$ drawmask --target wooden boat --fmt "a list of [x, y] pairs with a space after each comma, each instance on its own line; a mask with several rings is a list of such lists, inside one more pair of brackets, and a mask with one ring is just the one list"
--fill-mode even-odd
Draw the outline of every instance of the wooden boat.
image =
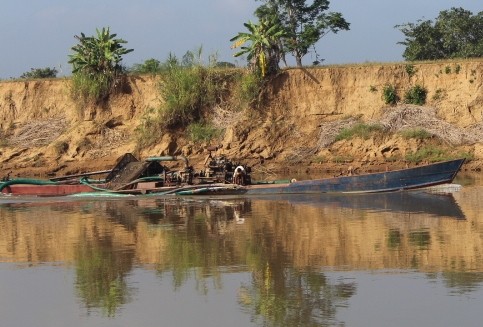
[[[130, 154], [123, 155], [112, 170], [60, 177], [46, 181], [26, 179], [11, 179], [0, 182], [0, 193], [14, 195], [55, 196], [78, 194], [90, 195], [107, 193], [114, 194], [148, 194], [185, 196], [206, 195], [251, 195], [296, 194], [345, 193], [366, 193], [389, 192], [417, 189], [452, 182], [466, 159], [459, 159], [420, 166], [412, 168], [368, 174], [299, 181], [292, 180], [255, 182], [251, 180], [249, 167], [235, 164], [223, 157], [212, 158], [211, 151], [206, 170], [195, 173], [185, 157], [177, 156], [151, 157], [141, 162]], [[171, 171], [160, 163], [172, 160], [185, 160], [185, 168], [180, 171]], [[94, 183], [86, 178], [99, 173], [107, 173], [107, 177]], [[81, 180], [74, 180], [78, 176]]]

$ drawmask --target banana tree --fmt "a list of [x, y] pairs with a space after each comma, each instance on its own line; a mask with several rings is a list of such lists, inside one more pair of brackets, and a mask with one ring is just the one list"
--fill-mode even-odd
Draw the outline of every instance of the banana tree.
[[109, 28], [102, 28], [101, 30], [96, 29], [97, 37], [87, 36], [83, 33], [79, 36], [74, 37], [79, 40], [78, 44], [72, 47], [73, 55], [71, 53], [69, 62], [73, 67], [72, 73], [82, 72], [88, 74], [105, 74], [114, 75], [122, 70], [120, 63], [122, 60], [122, 56], [133, 51], [133, 49], [128, 49], [124, 48], [123, 44], [127, 43], [125, 40], [116, 38], [117, 34], [111, 34]]
[[111, 34], [109, 28], [103, 28], [100, 30], [96, 28], [96, 36], [87, 36], [83, 33], [74, 37], [80, 42], [71, 48], [73, 52], [70, 56], [69, 64], [72, 64], [73, 82], [73, 95], [75, 99], [79, 96], [85, 99], [99, 101], [106, 98], [115, 87], [119, 85], [120, 77], [123, 71], [121, 64], [122, 56], [134, 50], [124, 48], [123, 44], [127, 43], [125, 40], [116, 38], [117, 34]]
[[[282, 27], [274, 20], [266, 20], [262, 20], [257, 24], [250, 22], [244, 24], [248, 31], [249, 32], [240, 32], [229, 41], [233, 42], [231, 49], [240, 47], [240, 51], [234, 54], [235, 58], [247, 54], [247, 59], [251, 65], [258, 68], [263, 78], [268, 73], [275, 73], [279, 68], [278, 64], [280, 60], [281, 54], [280, 44], [279, 40], [284, 36], [285, 32]], [[248, 41], [250, 44], [246, 46], [245, 45]]]

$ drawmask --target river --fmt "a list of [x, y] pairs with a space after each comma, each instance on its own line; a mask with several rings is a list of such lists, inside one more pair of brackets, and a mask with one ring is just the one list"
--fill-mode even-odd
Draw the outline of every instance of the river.
[[435, 194], [424, 192], [334, 196], [283, 196], [260, 198], [165, 198], [155, 197], [91, 198], [71, 197], [24, 200], [0, 196], [0, 326], [72, 326], [328, 326], [480, 326], [483, 297], [483, 183], [475, 177], [460, 177], [461, 188], [445, 194]]

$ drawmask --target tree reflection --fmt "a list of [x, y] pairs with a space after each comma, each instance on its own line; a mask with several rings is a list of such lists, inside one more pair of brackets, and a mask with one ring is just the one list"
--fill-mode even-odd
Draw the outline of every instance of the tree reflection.
[[336, 317], [337, 308], [347, 305], [347, 301], [356, 291], [355, 283], [342, 280], [332, 281], [323, 273], [310, 269], [305, 270], [293, 268], [287, 268], [293, 266], [290, 259], [280, 246], [273, 240], [268, 231], [260, 231], [255, 233], [258, 237], [254, 239], [248, 257], [248, 262], [252, 270], [252, 282], [248, 285], [243, 285], [239, 294], [239, 302], [252, 316], [254, 320], [265, 326], [322, 326], [338, 324]]
[[113, 317], [119, 308], [129, 300], [130, 291], [125, 280], [126, 276], [132, 267], [132, 262], [134, 254], [129, 251], [120, 251], [116, 249], [110, 237], [95, 239], [90, 239], [84, 234], [76, 250], [76, 287], [80, 297], [84, 300], [86, 306], [89, 310], [93, 308], [102, 308], [103, 312], [109, 317]]
[[254, 271], [251, 285], [245, 285], [240, 289], [239, 300], [240, 304], [252, 315], [254, 320], [265, 326], [324, 326], [337, 324], [336, 316], [337, 308], [347, 305], [347, 301], [356, 291], [355, 284], [342, 281], [332, 283], [323, 273], [312, 271], [302, 271], [291, 268], [284, 269], [278, 277], [271, 270], [268, 264], [263, 271]]
[[[245, 201], [222, 202], [218, 201], [209, 201], [188, 205], [173, 204], [167, 208], [165, 203], [166, 218], [174, 229], [165, 235], [166, 245], [166, 256], [158, 267], [159, 274], [169, 271], [172, 273], [174, 289], [179, 289], [193, 274], [197, 282], [198, 290], [203, 293], [207, 292], [205, 281], [208, 276], [213, 279], [215, 287], [220, 288], [221, 284], [220, 267], [230, 266], [235, 263], [239, 263], [242, 257], [239, 252], [233, 234], [229, 234], [240, 221], [239, 215], [250, 209]], [[228, 233], [230, 237], [225, 237]]]
[[268, 223], [250, 224], [252, 228], [245, 234], [240, 230], [236, 230], [237, 223], [243, 222], [243, 216], [251, 211], [250, 201], [215, 203], [210, 201], [195, 205], [166, 208], [168, 224], [172, 229], [165, 233], [166, 251], [161, 264], [158, 268], [159, 273], [171, 272], [174, 289], [180, 288], [190, 277], [196, 279], [198, 291], [206, 292], [206, 280], [208, 276], [213, 278], [215, 287], [221, 287], [220, 268], [242, 264], [246, 264], [252, 272], [252, 281], [241, 287], [238, 298], [240, 304], [256, 321], [265, 326], [321, 326], [338, 324], [336, 318], [337, 308], [346, 305], [348, 299], [357, 292], [355, 283], [342, 280], [332, 280], [318, 270], [290, 268], [294, 266], [290, 255], [281, 243], [276, 229]]
[[483, 282], [483, 274], [474, 272], [454, 271], [447, 271], [442, 273], [442, 276], [445, 286], [451, 290], [451, 292], [460, 295], [472, 292], [480, 289]]

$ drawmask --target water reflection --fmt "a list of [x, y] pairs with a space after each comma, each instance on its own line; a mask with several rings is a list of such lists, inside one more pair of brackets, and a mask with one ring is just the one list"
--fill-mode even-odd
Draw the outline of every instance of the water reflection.
[[111, 235], [95, 235], [99, 237], [90, 237], [90, 231], [84, 228], [80, 231], [78, 242], [76, 246], [74, 258], [76, 269], [76, 288], [79, 295], [83, 300], [87, 309], [98, 308], [102, 308], [105, 314], [110, 317], [114, 316], [118, 308], [129, 301], [130, 291], [125, 279], [132, 268], [135, 251], [131, 250], [119, 251]]
[[154, 274], [160, 280], [169, 282], [175, 293], [194, 279], [197, 294], [208, 295], [210, 288], [223, 289], [223, 276], [234, 273], [248, 273], [251, 280], [242, 283], [231, 300], [237, 301], [242, 311], [250, 315], [256, 324], [267, 326], [311, 326], [344, 324], [338, 317], [341, 308], [348, 308], [359, 287], [356, 281], [327, 271], [417, 270], [423, 272], [428, 280], [441, 279], [450, 293], [465, 294], [481, 289], [483, 266], [481, 260], [483, 227], [479, 206], [481, 189], [473, 189], [455, 194], [399, 193], [357, 196], [285, 196], [257, 199], [220, 198], [216, 199], [185, 199], [148, 197], [107, 200], [67, 199], [21, 203], [16, 199], [0, 199], [0, 261], [36, 265], [56, 262], [75, 267], [74, 287], [88, 313], [99, 309], [107, 317], [118, 317], [120, 309], [136, 300], [137, 287], [129, 281], [133, 271], [139, 267]]

